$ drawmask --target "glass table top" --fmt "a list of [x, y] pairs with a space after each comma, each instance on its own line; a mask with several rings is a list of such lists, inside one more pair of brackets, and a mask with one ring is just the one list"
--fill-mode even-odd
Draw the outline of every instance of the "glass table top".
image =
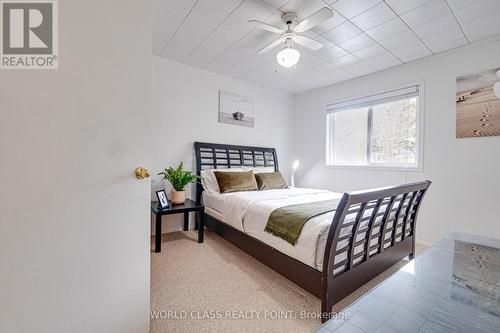
[[500, 240], [458, 233], [452, 233], [419, 256], [404, 266], [400, 270], [343, 311], [342, 319], [333, 318], [319, 328], [317, 332], [462, 332], [500, 332]]

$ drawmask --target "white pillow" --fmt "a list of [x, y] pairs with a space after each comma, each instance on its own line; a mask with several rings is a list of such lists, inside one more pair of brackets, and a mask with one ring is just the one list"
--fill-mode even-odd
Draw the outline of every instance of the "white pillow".
[[253, 171], [254, 174], [261, 173], [270, 173], [275, 172], [275, 170], [274, 166], [262, 167], [256, 167], [246, 166], [242, 168], [245, 171]]
[[219, 193], [220, 191], [217, 180], [215, 176], [214, 171], [223, 172], [239, 172], [244, 171], [243, 169], [239, 168], [231, 168], [229, 169], [215, 169], [203, 170], [200, 172], [201, 180], [202, 185], [205, 191], [210, 192], [214, 192]]

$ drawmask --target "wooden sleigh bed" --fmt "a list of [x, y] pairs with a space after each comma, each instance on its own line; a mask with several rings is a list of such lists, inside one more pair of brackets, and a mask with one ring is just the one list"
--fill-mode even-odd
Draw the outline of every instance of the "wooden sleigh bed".
[[[425, 193], [430, 185], [430, 180], [415, 183], [343, 194], [332, 220], [327, 238], [322, 271], [318, 270], [296, 259], [286, 255], [265, 243], [205, 213], [203, 218], [205, 226], [224, 238], [321, 300], [321, 317], [323, 322], [330, 318], [333, 305], [344, 298], [381, 273], [407, 256], [412, 260], [415, 253], [415, 236], [417, 215]], [[274, 167], [275, 172], [279, 170], [276, 150], [272, 148], [242, 146], [195, 142], [196, 168], [199, 177], [202, 170], [248, 167]], [[198, 183], [196, 199], [199, 204], [202, 200], [203, 186]]]

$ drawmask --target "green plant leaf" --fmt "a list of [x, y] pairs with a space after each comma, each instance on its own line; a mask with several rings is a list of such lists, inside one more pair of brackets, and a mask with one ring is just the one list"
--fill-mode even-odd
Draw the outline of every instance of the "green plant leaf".
[[168, 167], [162, 172], [158, 173], [158, 175], [163, 177], [163, 178], [171, 183], [173, 187], [176, 191], [183, 191], [186, 186], [191, 183], [196, 183], [201, 178], [192, 174], [192, 171], [184, 170], [183, 163], [182, 161], [177, 168]]

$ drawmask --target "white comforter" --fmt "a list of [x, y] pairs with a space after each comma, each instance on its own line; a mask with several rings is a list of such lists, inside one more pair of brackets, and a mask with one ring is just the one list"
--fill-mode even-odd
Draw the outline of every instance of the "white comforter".
[[311, 218], [304, 226], [296, 244], [292, 245], [282, 239], [264, 231], [266, 225], [271, 212], [278, 208], [291, 205], [327, 200], [340, 199], [343, 194], [323, 190], [296, 188], [288, 188], [288, 189], [240, 192], [219, 195], [223, 203], [221, 215], [223, 221], [273, 247], [281, 252], [298, 260], [318, 270], [322, 269], [324, 250], [329, 228], [335, 211]]

